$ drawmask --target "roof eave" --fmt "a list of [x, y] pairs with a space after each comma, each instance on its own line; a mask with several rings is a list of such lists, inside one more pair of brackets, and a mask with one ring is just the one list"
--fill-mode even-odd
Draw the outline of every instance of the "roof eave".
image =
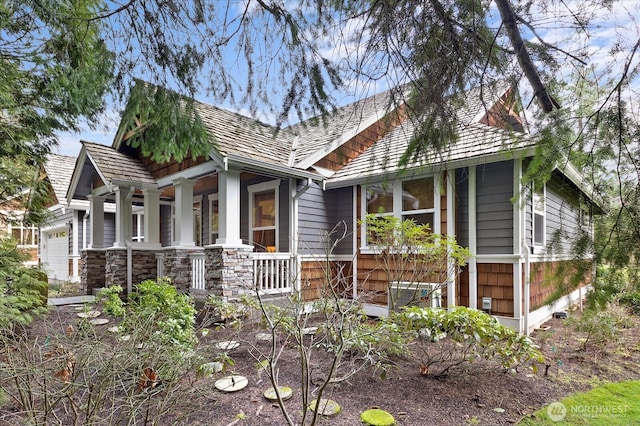
[[[416, 171], [428, 169], [431, 172], [436, 172], [478, 165], [505, 160], [506, 154], [502, 152], [492, 154], [469, 157], [451, 161], [445, 161], [413, 166], [405, 168], [399, 168], [388, 171], [376, 172], [369, 173], [353, 178], [332, 178], [328, 179], [325, 185], [326, 189], [331, 189], [370, 183], [379, 178], [388, 177], [406, 177], [407, 170]], [[509, 158], [524, 158], [535, 153], [535, 147], [524, 147], [508, 151]]]
[[71, 177], [70, 184], [67, 191], [66, 198], [67, 204], [70, 204], [73, 199], [73, 194], [74, 194], [78, 184], [84, 163], [87, 157], [87, 153], [86, 149], [83, 145], [76, 160], [75, 166]]
[[297, 178], [310, 179], [317, 181], [321, 181], [325, 178], [316, 173], [308, 171], [272, 163], [267, 163], [257, 160], [231, 154], [229, 154], [223, 158], [225, 166], [225, 170], [232, 168], [238, 168], [242, 169], [249, 168], [256, 171], [261, 171], [271, 173]]

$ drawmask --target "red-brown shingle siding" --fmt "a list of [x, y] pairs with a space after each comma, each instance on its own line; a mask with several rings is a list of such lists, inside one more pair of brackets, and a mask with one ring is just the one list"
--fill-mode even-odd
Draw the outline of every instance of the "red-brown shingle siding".
[[317, 162], [316, 166], [335, 171], [339, 170], [368, 149], [375, 143], [399, 125], [406, 117], [403, 105], [395, 111], [384, 117], [368, 127], [328, 154]]

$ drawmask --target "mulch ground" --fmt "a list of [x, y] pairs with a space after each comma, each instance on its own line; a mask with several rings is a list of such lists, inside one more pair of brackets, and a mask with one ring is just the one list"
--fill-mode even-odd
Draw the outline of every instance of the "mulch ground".
[[[542, 366], [536, 375], [526, 368], [514, 373], [486, 368], [482, 365], [442, 377], [424, 376], [414, 359], [396, 357], [383, 379], [380, 369], [369, 366], [344, 382], [329, 385], [324, 396], [339, 403], [342, 411], [334, 416], [321, 418], [319, 424], [338, 426], [360, 424], [360, 412], [372, 408], [380, 408], [391, 413], [399, 425], [499, 425], [514, 424], [543, 406], [576, 391], [586, 390], [606, 382], [640, 379], [640, 328], [635, 326], [624, 329], [620, 342], [611, 342], [603, 348], [580, 349], [585, 335], [567, 326], [566, 320], [553, 319], [544, 324], [545, 330], [535, 331], [531, 337], [547, 356], [549, 367]], [[224, 340], [236, 340], [240, 346], [227, 352], [234, 364], [208, 378], [189, 379], [197, 388], [190, 405], [180, 406], [181, 423], [193, 425], [286, 425], [279, 405], [265, 399], [263, 392], [271, 386], [268, 376], [258, 363], [261, 353], [268, 353], [269, 343], [258, 339], [258, 334], [265, 331], [257, 324], [249, 324], [239, 330], [212, 328], [206, 336], [201, 336], [200, 349], [215, 354], [214, 344]], [[302, 411], [300, 375], [300, 354], [295, 345], [287, 344], [281, 354], [278, 373], [279, 383], [293, 388], [293, 397], [285, 402], [291, 416], [299, 422]], [[56, 332], [63, 336], [73, 327], [79, 327], [78, 309], [72, 306], [52, 307], [48, 314], [28, 327], [27, 332], [32, 338], [51, 339]], [[214, 387], [216, 380], [230, 373], [248, 378], [248, 385], [242, 390], [231, 393], [222, 392]], [[23, 424], [17, 404], [6, 398], [0, 398], [0, 424]], [[312, 398], [323, 383], [322, 355], [312, 360]], [[176, 424], [177, 413], [169, 411], [157, 416], [155, 424]], [[52, 424], [66, 424], [64, 414], [59, 414], [61, 422]], [[154, 392], [166, 392], [160, 385]], [[0, 353], [1, 359], [6, 359], [6, 354]]]

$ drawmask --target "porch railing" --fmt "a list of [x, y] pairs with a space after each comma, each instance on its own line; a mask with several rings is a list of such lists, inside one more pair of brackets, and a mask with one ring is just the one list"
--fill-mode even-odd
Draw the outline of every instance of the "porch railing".
[[[253, 280], [257, 290], [264, 294], [281, 294], [292, 292], [293, 268], [293, 256], [289, 253], [252, 253], [253, 265]], [[204, 253], [193, 253], [189, 255], [191, 262], [191, 289], [206, 291], [205, 280], [205, 257]]]
[[192, 274], [192, 289], [201, 290], [206, 290], [205, 283], [205, 253], [192, 253], [188, 256], [191, 260]]
[[254, 282], [257, 290], [264, 294], [275, 294], [290, 293], [292, 290], [292, 282], [294, 277], [293, 258], [291, 253], [252, 253]]

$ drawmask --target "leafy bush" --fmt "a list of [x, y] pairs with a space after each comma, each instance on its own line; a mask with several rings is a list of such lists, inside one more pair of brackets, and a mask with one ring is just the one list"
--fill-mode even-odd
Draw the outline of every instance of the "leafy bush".
[[206, 318], [202, 320], [205, 326], [210, 322], [217, 323], [222, 323], [230, 326], [237, 327], [241, 326], [243, 320], [249, 317], [253, 309], [258, 309], [258, 304], [256, 300], [247, 295], [242, 295], [239, 301], [228, 301], [217, 295], [212, 294], [207, 299], [205, 303], [205, 308]]
[[440, 309], [410, 307], [394, 315], [389, 320], [399, 325], [401, 330], [411, 335], [418, 344], [416, 354], [419, 359], [424, 374], [434, 374], [430, 367], [439, 367], [438, 375], [446, 374], [452, 369], [481, 360], [494, 362], [499, 368], [510, 369], [527, 364], [537, 370], [537, 363], [544, 363], [544, 357], [530, 339], [501, 324], [493, 317], [481, 311], [464, 307], [456, 307], [450, 310]]
[[110, 315], [121, 317], [125, 315], [125, 305], [121, 297], [123, 290], [122, 286], [118, 285], [112, 286], [100, 289], [97, 294], [96, 301], [102, 304], [104, 312]]
[[120, 327], [127, 331], [136, 329], [142, 323], [151, 322], [156, 329], [154, 337], [160, 344], [165, 344], [181, 350], [191, 348], [196, 340], [194, 327], [195, 323], [196, 310], [192, 301], [188, 295], [178, 293], [175, 287], [171, 285], [168, 279], [162, 279], [157, 281], [149, 280], [144, 281], [137, 285], [135, 290], [131, 295], [129, 301], [125, 306], [118, 295], [122, 292], [122, 287], [114, 286], [103, 290], [100, 297], [103, 301], [105, 312], [124, 317]]
[[606, 310], [586, 309], [579, 318], [573, 317], [567, 320], [569, 326], [573, 327], [576, 331], [586, 333], [586, 336], [582, 342], [582, 350], [586, 350], [589, 347], [594, 346], [599, 349], [602, 349], [610, 343], [615, 343], [619, 341], [621, 337], [621, 327], [620, 318], [614, 314]]
[[[418, 224], [412, 220], [405, 220], [392, 216], [377, 216], [369, 214], [364, 222], [367, 230], [367, 239], [376, 246], [376, 259], [378, 263], [378, 268], [383, 271], [389, 284], [388, 291], [388, 303], [391, 311], [400, 307], [400, 299], [406, 297], [407, 289], [411, 290], [409, 300], [403, 300], [401, 304], [419, 304], [426, 299], [432, 298], [430, 294], [424, 295], [418, 283], [441, 283], [431, 291], [442, 290], [448, 281], [453, 278], [471, 255], [468, 249], [461, 247], [453, 237], [433, 233], [428, 224]], [[455, 264], [454, 269], [446, 266], [451, 262]]]
[[17, 325], [24, 325], [32, 322], [34, 318], [46, 311], [48, 287], [47, 277], [42, 271], [36, 268], [23, 266], [25, 255], [18, 249], [14, 240], [4, 238], [0, 243], [0, 329], [10, 329]]

